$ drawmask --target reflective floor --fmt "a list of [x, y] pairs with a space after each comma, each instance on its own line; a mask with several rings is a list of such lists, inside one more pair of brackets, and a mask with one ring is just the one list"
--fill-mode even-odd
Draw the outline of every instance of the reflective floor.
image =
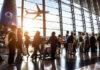
[[[56, 59], [54, 60], [50, 60], [50, 58], [42, 59], [37, 58], [37, 60], [35, 61], [30, 58], [30, 56], [28, 58], [27, 56], [23, 56], [23, 60], [22, 63], [19, 63], [14, 66], [10, 66], [7, 64], [7, 60], [8, 58], [7, 51], [4, 52], [6, 53], [0, 55], [2, 56], [4, 60], [0, 65], [0, 70], [100, 70], [100, 54], [98, 49], [96, 53], [92, 53], [90, 52], [87, 54], [83, 53], [79, 53], [79, 51], [77, 48], [77, 53], [74, 55], [69, 55], [65, 53], [65, 51], [66, 53], [65, 48], [62, 47], [61, 52], [61, 53], [60, 55], [56, 55]], [[32, 54], [30, 51], [30, 55], [31, 55]], [[2, 53], [2, 50], [1, 51]]]

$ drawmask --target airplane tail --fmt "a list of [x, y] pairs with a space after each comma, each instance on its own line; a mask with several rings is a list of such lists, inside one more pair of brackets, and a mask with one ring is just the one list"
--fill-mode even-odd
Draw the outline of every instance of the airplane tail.
[[39, 13], [41, 11], [37, 3], [36, 2], [36, 6]]

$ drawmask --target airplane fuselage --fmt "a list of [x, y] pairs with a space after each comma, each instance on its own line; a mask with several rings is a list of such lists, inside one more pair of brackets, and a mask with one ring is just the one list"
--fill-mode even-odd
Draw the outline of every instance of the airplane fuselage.
[[[42, 14], [44, 12], [42, 10], [38, 12], [28, 12], [28, 14]], [[49, 13], [49, 11], [45, 11], [45, 13]]]

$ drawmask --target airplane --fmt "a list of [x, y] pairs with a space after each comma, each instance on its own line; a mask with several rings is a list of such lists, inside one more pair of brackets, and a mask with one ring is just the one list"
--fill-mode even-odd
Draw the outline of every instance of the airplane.
[[[37, 15], [33, 18], [33, 20], [37, 18], [39, 15], [40, 17], [43, 12], [43, 10], [40, 10], [40, 9], [37, 3], [36, 2], [37, 11], [35, 12], [30, 12], [27, 10], [25, 10], [27, 16], [27, 14], [35, 14]], [[49, 11], [45, 11], [45, 13], [49, 13]]]

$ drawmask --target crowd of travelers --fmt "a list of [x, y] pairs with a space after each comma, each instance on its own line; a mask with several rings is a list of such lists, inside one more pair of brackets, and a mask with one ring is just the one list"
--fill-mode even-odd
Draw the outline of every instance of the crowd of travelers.
[[[26, 55], [30, 56], [28, 50], [30, 43], [34, 49], [33, 53], [31, 57], [33, 59], [37, 59], [37, 53], [39, 50], [40, 54], [41, 56], [41, 54], [40, 50], [41, 52], [40, 46], [44, 46], [44, 44], [50, 44], [51, 49], [50, 52], [51, 56], [51, 60], [54, 60], [55, 58], [56, 52], [58, 53], [56, 54], [61, 54], [61, 46], [63, 45], [66, 50], [66, 53], [69, 55], [75, 55], [76, 51], [77, 53], [77, 48], [79, 48], [79, 51], [83, 53], [88, 53], [90, 51], [95, 53], [97, 48], [97, 42], [99, 46], [99, 50], [100, 48], [100, 35], [99, 33], [97, 37], [93, 32], [90, 36], [88, 33], [79, 32], [79, 33], [78, 37], [74, 32], [69, 33], [69, 31], [66, 31], [66, 35], [67, 36], [63, 37], [60, 35], [56, 36], [56, 32], [52, 32], [52, 33], [48, 40], [45, 39], [47, 38], [45, 38], [41, 36], [40, 37], [40, 33], [38, 30], [35, 34], [32, 41], [30, 41], [30, 36], [28, 35], [28, 31], [25, 32], [24, 35], [25, 40], [23, 40], [22, 32], [21, 28], [17, 28], [14, 26], [12, 26], [10, 31], [8, 33], [7, 31], [6, 37], [8, 38], [8, 42], [6, 43], [9, 49], [8, 64], [13, 65], [16, 63], [14, 62], [19, 63], [22, 61], [22, 54], [25, 55]], [[17, 56], [15, 61], [16, 48], [17, 50]], [[57, 48], [59, 48], [58, 51], [59, 52], [55, 51], [58, 49]], [[24, 48], [24, 46], [26, 48], [26, 52]], [[5, 40], [7, 40], [6, 38]], [[91, 51], [90, 49], [91, 47]]]

